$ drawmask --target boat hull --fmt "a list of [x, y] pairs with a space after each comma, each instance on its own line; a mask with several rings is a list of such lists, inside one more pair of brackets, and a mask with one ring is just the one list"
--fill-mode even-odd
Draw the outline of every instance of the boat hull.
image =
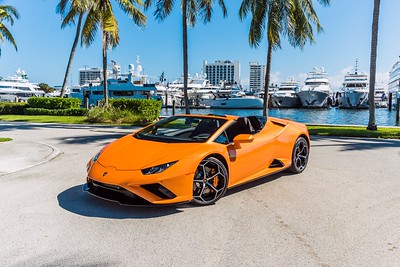
[[306, 91], [302, 91], [298, 92], [298, 95], [300, 99], [302, 106], [302, 107], [309, 108], [321, 108], [328, 107], [329, 105], [328, 101], [329, 95], [328, 93], [320, 91], [312, 90], [308, 90]]
[[299, 97], [277, 96], [272, 95], [272, 107], [277, 108], [298, 108], [302, 106], [301, 102]]
[[343, 96], [339, 98], [339, 108], [352, 109], [367, 109], [369, 108], [368, 99], [368, 93], [364, 92], [345, 92]]
[[202, 103], [206, 106], [213, 109], [262, 109], [263, 107], [263, 100], [260, 98], [245, 98], [240, 97], [236, 98], [221, 98], [211, 99], [204, 99]]

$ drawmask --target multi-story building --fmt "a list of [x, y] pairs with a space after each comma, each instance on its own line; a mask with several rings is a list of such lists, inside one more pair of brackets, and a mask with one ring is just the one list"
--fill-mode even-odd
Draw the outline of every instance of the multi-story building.
[[102, 69], [98, 68], [82, 68], [80, 69], [79, 70], [79, 85], [89, 84], [90, 83], [99, 83], [102, 79]]
[[257, 62], [250, 62], [249, 64], [250, 68], [249, 85], [249, 86], [250, 91], [263, 91], [264, 89], [265, 81], [266, 69], [265, 65], [261, 65]]
[[203, 62], [203, 73], [207, 74], [207, 78], [212, 85], [217, 85], [223, 82], [225, 83], [241, 85], [240, 78], [240, 62], [238, 61], [223, 60], [218, 60], [213, 63], [209, 63], [206, 61]]

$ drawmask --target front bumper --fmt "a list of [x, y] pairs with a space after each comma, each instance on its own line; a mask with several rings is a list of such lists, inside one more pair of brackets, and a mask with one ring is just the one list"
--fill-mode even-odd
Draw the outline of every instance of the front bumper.
[[119, 171], [112, 167], [105, 167], [96, 162], [90, 169], [88, 174], [86, 183], [83, 190], [95, 196], [100, 198], [117, 202], [123, 205], [140, 205], [163, 204], [169, 204], [187, 202], [193, 198], [193, 174], [189, 173], [185, 174], [181, 173], [163, 173], [151, 175], [144, 175], [139, 171]]
[[116, 202], [122, 205], [134, 205], [134, 206], [138, 205], [142, 206], [143, 205], [152, 205], [151, 203], [140, 197], [132, 193], [127, 190], [120, 187], [117, 190], [116, 186], [109, 186], [105, 184], [95, 182], [94, 183], [92, 179], [88, 178], [88, 182], [83, 186], [83, 190], [88, 193], [96, 197], [106, 200]]

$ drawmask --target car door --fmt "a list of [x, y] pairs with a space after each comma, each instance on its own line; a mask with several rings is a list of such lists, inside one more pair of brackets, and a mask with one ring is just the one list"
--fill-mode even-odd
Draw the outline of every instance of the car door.
[[[268, 135], [263, 131], [256, 133], [250, 121], [245, 116], [237, 119], [235, 123], [230, 126], [226, 129], [226, 133], [229, 143], [227, 146], [227, 151], [229, 155], [230, 175], [230, 186], [234, 185], [253, 179], [257, 178], [257, 175], [261, 175], [271, 163], [274, 157], [274, 152], [276, 140], [274, 135]], [[238, 138], [244, 140], [237, 142]], [[248, 136], [249, 140], [246, 139]]]
[[269, 138], [266, 136], [258, 133], [253, 135], [253, 140], [250, 142], [242, 142], [239, 146], [232, 144], [227, 146], [230, 162], [230, 169], [229, 186], [233, 186], [259, 177], [265, 174], [266, 169], [270, 166], [274, 157], [276, 140], [275, 138]]

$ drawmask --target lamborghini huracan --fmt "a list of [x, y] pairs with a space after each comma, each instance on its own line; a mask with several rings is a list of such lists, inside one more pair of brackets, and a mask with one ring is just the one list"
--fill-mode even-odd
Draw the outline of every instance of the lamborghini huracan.
[[221, 198], [229, 188], [284, 170], [299, 173], [304, 171], [308, 162], [310, 147], [310, 140], [306, 125], [288, 120], [269, 117], [257, 116], [242, 117], [227, 115], [176, 115], [161, 120], [117, 140], [107, 145], [91, 158], [87, 165], [87, 179], [84, 190], [98, 197], [119, 202], [121, 204], [137, 205], [146, 204], [167, 204], [189, 202], [199, 205], [209, 205]]

